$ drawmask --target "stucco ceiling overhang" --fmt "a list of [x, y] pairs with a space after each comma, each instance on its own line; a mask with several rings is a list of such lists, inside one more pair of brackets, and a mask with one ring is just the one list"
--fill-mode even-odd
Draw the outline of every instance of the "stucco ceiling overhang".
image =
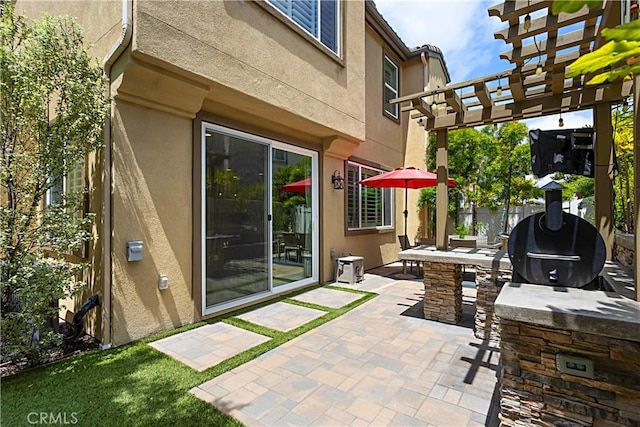
[[[602, 102], [617, 102], [631, 95], [633, 81], [621, 81], [595, 86], [586, 86], [590, 76], [568, 78], [566, 74], [569, 65], [579, 57], [596, 49], [603, 44], [600, 29], [619, 25], [621, 17], [621, 2], [613, 0], [604, 0], [601, 7], [589, 10], [586, 6], [576, 13], [553, 15], [551, 11], [552, 1], [542, 0], [510, 0], [487, 9], [490, 16], [499, 18], [509, 26], [493, 34], [495, 38], [503, 40], [512, 48], [499, 55], [514, 67], [503, 72], [458, 83], [434, 90], [404, 96], [390, 102], [401, 104], [401, 111], [410, 111], [412, 118], [423, 118], [425, 128], [429, 130], [465, 128], [585, 109]], [[527, 15], [531, 16], [530, 27], [526, 30], [523, 24]], [[542, 73], [535, 73], [539, 65]]]

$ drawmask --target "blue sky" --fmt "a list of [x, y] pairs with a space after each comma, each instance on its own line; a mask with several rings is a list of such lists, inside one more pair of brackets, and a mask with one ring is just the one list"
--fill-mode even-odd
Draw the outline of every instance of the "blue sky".
[[[494, 5], [501, 2], [498, 0], [374, 0], [378, 10], [408, 47], [416, 47], [428, 43], [438, 46], [443, 52], [453, 83], [484, 76], [513, 68], [508, 61], [500, 59], [500, 53], [509, 50], [510, 46], [503, 41], [494, 39], [493, 33], [507, 26], [498, 17], [489, 17], [487, 10]], [[563, 114], [565, 128], [582, 127], [586, 124], [592, 125], [592, 114], [591, 109], [579, 112]], [[537, 119], [531, 119], [524, 121], [530, 129], [556, 129], [558, 125], [558, 115], [551, 115]]]

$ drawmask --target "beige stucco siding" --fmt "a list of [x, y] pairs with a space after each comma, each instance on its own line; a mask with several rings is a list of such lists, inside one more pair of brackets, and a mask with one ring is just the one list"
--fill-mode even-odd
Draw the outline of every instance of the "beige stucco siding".
[[96, 1], [92, 0], [67, 2], [58, 0], [47, 1], [43, 0], [17, 0], [15, 7], [16, 12], [25, 14], [33, 19], [40, 19], [45, 12], [52, 16], [67, 15], [74, 17], [81, 26], [89, 55], [95, 57], [100, 64], [113, 43], [117, 40], [121, 33], [122, 1], [114, 0], [106, 0]]
[[[356, 149], [350, 157], [356, 161], [361, 161], [372, 166], [378, 166], [386, 169], [402, 166], [404, 161], [404, 146], [403, 129], [406, 125], [406, 119], [395, 120], [384, 114], [383, 103], [384, 72], [383, 70], [385, 54], [389, 56], [400, 69], [400, 78], [402, 79], [402, 62], [370, 27], [366, 26], [365, 38], [366, 60], [366, 74], [365, 79], [366, 87], [365, 110], [367, 124], [365, 141]], [[373, 232], [360, 235], [349, 235], [333, 242], [338, 256], [348, 253], [364, 257], [365, 269], [381, 265], [397, 259], [398, 246], [397, 239], [397, 234], [395, 230], [386, 230], [381, 232]], [[395, 201], [395, 218], [396, 230], [402, 227], [402, 217], [398, 216], [402, 209], [397, 204], [404, 200], [399, 191]], [[402, 81], [399, 88], [402, 90]]]
[[[332, 132], [358, 139], [364, 138], [364, 39], [363, 35], [364, 7], [361, 2], [343, 2], [345, 51], [342, 64], [301, 36], [253, 1], [236, 1], [168, 2], [138, 1], [135, 10], [133, 51], [148, 56], [203, 77], [212, 81], [211, 98], [215, 100], [220, 91], [220, 101], [229, 103], [231, 107], [277, 121], [281, 111], [291, 113], [323, 126], [328, 137]], [[239, 99], [229, 98], [227, 91], [244, 93]], [[268, 103], [271, 108], [260, 108], [261, 101]]]
[[[190, 322], [194, 321], [192, 290], [192, 121], [120, 101], [117, 105], [114, 120], [113, 181], [113, 234], [112, 247], [113, 269], [113, 343], [117, 345]], [[126, 261], [126, 242], [140, 240], [144, 243], [143, 261], [132, 262]], [[157, 285], [160, 274], [169, 277], [169, 289], [159, 291]]]
[[[410, 119], [410, 113], [405, 112], [404, 115], [407, 121], [407, 126], [403, 129], [406, 142], [404, 153], [405, 158], [404, 162], [405, 166], [412, 166], [423, 170], [427, 170], [426, 163], [426, 155], [427, 133], [423, 127], [419, 126], [417, 120]], [[405, 63], [403, 68], [402, 83], [402, 95], [420, 92], [424, 90], [425, 79], [424, 74], [425, 67], [419, 57], [415, 57]], [[419, 238], [418, 233], [421, 221], [420, 214], [417, 204], [419, 197], [420, 189], [410, 189], [407, 194], [408, 201], [407, 203], [408, 209], [407, 232], [410, 242], [414, 243]], [[400, 210], [404, 210], [404, 194], [402, 194], [402, 203], [397, 204]], [[429, 79], [432, 80], [433, 76], [434, 67], [429, 67], [430, 74]], [[429, 172], [435, 172], [434, 169]]]
[[400, 80], [399, 84], [401, 92], [403, 84], [402, 79], [403, 74], [402, 63], [384, 43], [376, 33], [367, 26], [365, 42], [366, 46], [366, 104], [366, 141], [354, 152], [354, 156], [388, 167], [402, 166], [404, 145], [403, 134], [403, 127], [407, 125], [400, 120], [397, 121], [384, 114], [383, 104], [384, 72], [384, 59], [386, 55], [399, 67]]

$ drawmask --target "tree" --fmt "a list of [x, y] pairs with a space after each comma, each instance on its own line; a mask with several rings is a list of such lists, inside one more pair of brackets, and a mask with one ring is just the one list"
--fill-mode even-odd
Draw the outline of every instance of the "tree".
[[[526, 175], [530, 175], [531, 169], [529, 144], [522, 144], [528, 132], [526, 125], [519, 122], [509, 122], [498, 127], [486, 126], [480, 130], [474, 129], [455, 130], [449, 133], [449, 146], [448, 155], [449, 175], [455, 179], [458, 184], [458, 190], [462, 192], [473, 207], [486, 207], [497, 210], [500, 206], [520, 205], [531, 199], [539, 197], [542, 193]], [[428, 148], [428, 168], [435, 169], [435, 144], [432, 140]], [[424, 201], [427, 202], [431, 199], [425, 194]]]
[[488, 171], [493, 180], [492, 189], [494, 203], [501, 199], [505, 202], [503, 230], [506, 231], [510, 228], [508, 222], [510, 205], [520, 205], [533, 198], [539, 196], [539, 191], [531, 180], [525, 178], [531, 171], [530, 149], [528, 144], [522, 144], [529, 132], [525, 124], [516, 121], [501, 125], [497, 133], [498, 147], [498, 156], [491, 163]]
[[274, 174], [273, 181], [273, 197], [274, 226], [276, 230], [280, 230], [289, 231], [293, 225], [293, 220], [297, 206], [304, 206], [309, 203], [307, 194], [284, 192], [280, 191], [281, 187], [287, 184], [302, 180], [311, 175], [311, 159], [308, 157], [303, 157], [299, 163], [280, 167]]
[[[474, 205], [478, 200], [478, 194], [476, 186], [488, 159], [487, 153], [490, 149], [492, 143], [490, 137], [473, 128], [467, 128], [448, 133], [448, 158], [449, 176], [456, 181], [456, 187], [448, 189], [449, 197], [448, 215], [456, 221], [461, 196]], [[421, 189], [418, 204], [420, 208], [427, 206], [432, 217], [435, 213], [436, 188]], [[436, 146], [435, 133], [432, 132], [428, 148], [427, 165], [429, 169], [435, 170]], [[431, 223], [436, 223], [432, 218]]]
[[617, 193], [616, 192], [614, 215], [616, 228], [627, 233], [634, 233], [634, 200], [633, 202], [634, 192], [631, 190], [634, 184], [633, 159], [634, 153], [633, 140], [633, 121], [632, 110], [623, 108], [614, 110], [612, 118], [614, 133], [614, 142], [616, 157], [619, 173], [615, 178], [616, 187]]
[[68, 176], [83, 165], [86, 155], [101, 146], [104, 120], [108, 111], [108, 101], [101, 69], [83, 49], [83, 40], [80, 28], [71, 18], [45, 16], [33, 22], [22, 15], [16, 15], [11, 2], [3, 4], [0, 26], [0, 252], [0, 291], [3, 316], [0, 325], [2, 336], [1, 354], [3, 359], [27, 356], [31, 363], [38, 363], [42, 349], [59, 341], [60, 336], [42, 328], [47, 319], [58, 319], [58, 300], [73, 295], [83, 287], [77, 276], [87, 265], [70, 263], [66, 256], [80, 249], [91, 237], [89, 226], [93, 216], [83, 213], [84, 191], [66, 191]]

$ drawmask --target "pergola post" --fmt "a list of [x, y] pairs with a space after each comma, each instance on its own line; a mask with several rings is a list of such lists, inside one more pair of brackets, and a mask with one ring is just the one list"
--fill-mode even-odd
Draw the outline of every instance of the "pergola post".
[[602, 236], [605, 242], [607, 260], [613, 260], [613, 247], [615, 238], [614, 231], [614, 218], [613, 167], [614, 163], [613, 144], [613, 134], [610, 102], [595, 104], [593, 111], [595, 130], [595, 157], [594, 161], [595, 169], [594, 175], [595, 199], [595, 226]]
[[634, 174], [634, 259], [633, 265], [635, 281], [635, 297], [636, 301], [640, 301], [640, 286], [638, 285], [640, 269], [640, 240], [637, 235], [640, 229], [640, 110], [638, 102], [640, 101], [640, 76], [636, 76], [634, 84], [634, 99], [633, 97], [634, 109], [633, 117], [634, 129], [633, 137], [634, 145], [634, 160], [633, 160]]
[[448, 189], [447, 185], [448, 181], [448, 131], [445, 129], [441, 129], [436, 132], [437, 139], [436, 142], [436, 165], [437, 181], [436, 206], [436, 245], [437, 249], [444, 250], [448, 249], [447, 221], [448, 215]]

